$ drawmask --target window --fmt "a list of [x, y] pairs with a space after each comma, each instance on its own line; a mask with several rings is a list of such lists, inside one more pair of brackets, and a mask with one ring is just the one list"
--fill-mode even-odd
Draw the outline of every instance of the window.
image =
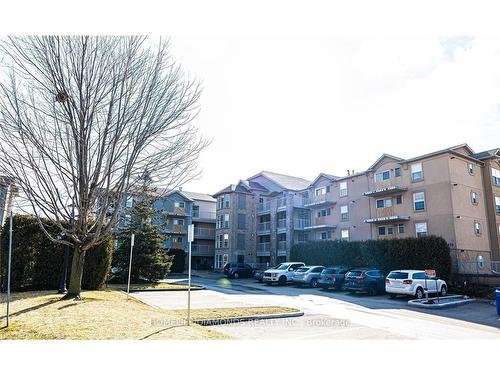
[[228, 254], [223, 254], [223, 263], [224, 265], [228, 263]]
[[238, 197], [238, 209], [245, 209], [246, 207], [246, 195], [242, 194], [239, 194]]
[[183, 237], [179, 236], [178, 236], [174, 238], [174, 242], [179, 243], [183, 243]]
[[403, 200], [402, 195], [397, 195], [396, 198], [396, 204], [402, 204]]
[[492, 167], [491, 170], [492, 170], [492, 174], [493, 184], [500, 186], [500, 170], [497, 169]]
[[215, 243], [216, 248], [220, 248], [222, 247], [221, 244], [222, 246], [223, 235], [217, 235], [216, 238], [216, 245]]
[[218, 215], [217, 217], [216, 224], [216, 228], [218, 229], [227, 228], [225, 229], [229, 228], [229, 214], [226, 214], [222, 215]]
[[419, 181], [423, 179], [423, 176], [422, 163], [411, 164], [411, 177], [412, 181]]
[[467, 164], [468, 172], [469, 174], [473, 175], [475, 172], [475, 165], [473, 163], [469, 163]]
[[390, 198], [388, 199], [378, 199], [376, 202], [376, 207], [379, 208], [392, 207], [392, 199]]
[[400, 177], [401, 175], [401, 169], [400, 167], [396, 167], [394, 170], [395, 177]]
[[474, 223], [474, 233], [479, 236], [482, 232], [482, 228], [481, 223], [480, 223], [476, 221]]
[[174, 203], [174, 207], [179, 208], [185, 208], [185, 202], [182, 201], [178, 202], [180, 201], [175, 201]]
[[391, 225], [391, 227], [387, 227], [387, 235], [393, 235], [394, 233], [394, 229]]
[[238, 233], [237, 236], [237, 248], [240, 250], [245, 250], [245, 234], [241, 233]]
[[315, 190], [315, 195], [317, 196], [326, 194], [327, 190], [327, 187], [320, 187]]
[[238, 214], [237, 225], [237, 229], [241, 229], [242, 230], [246, 229], [246, 215], [244, 214]]
[[340, 207], [341, 219], [343, 221], [345, 221], [349, 219], [348, 206], [346, 205]]
[[383, 172], [377, 173], [375, 176], [375, 182], [381, 182], [385, 180], [389, 180], [390, 178], [390, 171], [385, 171]]
[[348, 229], [345, 229], [341, 230], [341, 240], [349, 240], [349, 231]]
[[471, 191], [471, 200], [472, 204], [477, 205], [479, 202], [479, 197], [478, 193], [473, 191], [472, 193]]
[[182, 219], [174, 219], [173, 222], [174, 225], [184, 225], [184, 220]]
[[224, 214], [224, 228], [229, 228], [229, 214]]
[[331, 214], [331, 208], [326, 208], [328, 209], [323, 209], [319, 211], [318, 210], [317, 216], [318, 218], [326, 216], [330, 216]]
[[131, 208], [133, 205], [133, 197], [131, 196], [127, 196], [126, 201], [126, 206], [127, 208]]
[[414, 210], [417, 211], [424, 211], [425, 209], [425, 193], [423, 192], [413, 193], [414, 206]]
[[427, 236], [428, 232], [427, 231], [427, 223], [425, 222], [421, 223], [416, 223], [415, 226], [416, 233], [416, 237], [422, 237]]
[[398, 224], [398, 233], [401, 234], [405, 233], [405, 225], [403, 224]]
[[347, 182], [345, 181], [340, 183], [339, 188], [340, 192], [339, 193], [340, 197], [343, 197], [348, 195], [348, 193]]
[[497, 214], [500, 214], [500, 197], [496, 196], [495, 199], [495, 210]]
[[425, 273], [423, 272], [416, 272], [418, 273], [413, 273], [412, 278], [412, 279], [417, 280], [424, 280], [425, 278]]
[[224, 194], [217, 197], [217, 209], [230, 208], [230, 195], [228, 194]]
[[382, 226], [378, 227], [378, 232], [379, 236], [385, 236], [386, 234], [386, 228], [385, 226]]
[[229, 234], [224, 234], [223, 237], [223, 246], [224, 248], [228, 248], [229, 246]]
[[331, 239], [331, 231], [327, 231], [329, 232], [321, 232], [320, 236], [321, 240], [324, 240]]
[[200, 217], [199, 216], [199, 206], [195, 205], [193, 205], [193, 209], [192, 216], [196, 218]]
[[216, 254], [215, 259], [215, 268], [218, 269], [222, 268], [224, 264], [223, 263], [223, 255], [221, 254]]

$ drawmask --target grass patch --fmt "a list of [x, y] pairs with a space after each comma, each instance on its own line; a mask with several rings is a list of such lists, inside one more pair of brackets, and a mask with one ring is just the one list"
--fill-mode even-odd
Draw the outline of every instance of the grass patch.
[[[274, 306], [268, 306], [264, 307], [252, 307], [218, 308], [191, 309], [191, 318], [194, 320], [219, 319], [227, 319], [244, 317], [248, 316], [293, 313], [299, 312], [300, 310], [293, 308]], [[179, 317], [185, 317], [188, 311], [184, 309], [182, 310], [167, 310], [173, 315]]]
[[0, 340], [14, 339], [19, 340], [82, 339], [89, 340], [112, 339], [226, 339], [230, 337], [216, 331], [196, 325], [185, 326], [182, 315], [166, 310], [158, 309], [142, 303], [133, 298], [127, 298], [126, 294], [118, 291], [107, 290], [103, 291], [83, 291], [81, 301], [61, 300], [61, 296], [52, 291], [46, 291], [15, 293], [12, 296], [10, 326], [5, 329], [5, 294], [1, 295], [2, 301], [0, 305]]
[[[161, 282], [157, 283], [132, 284], [130, 286], [130, 290], [144, 290], [167, 289], [176, 290], [181, 289], [187, 289], [187, 284], [181, 284], [165, 282]], [[127, 291], [127, 284], [108, 284], [107, 288], [111, 290], [122, 290]], [[198, 285], [192, 284], [191, 287], [192, 290], [198, 290], [203, 288]]]

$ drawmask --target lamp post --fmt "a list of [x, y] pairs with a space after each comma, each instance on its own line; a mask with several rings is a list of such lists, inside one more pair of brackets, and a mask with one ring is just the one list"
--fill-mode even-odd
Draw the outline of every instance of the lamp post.
[[133, 249], [135, 237], [135, 235], [133, 232], [131, 235], [131, 243], [130, 254], [129, 263], [128, 276], [127, 291], [127, 295], [129, 295], [130, 287], [131, 273], [132, 261]]
[[191, 289], [191, 248], [192, 242], [194, 238], [194, 224], [190, 224], [188, 227], [188, 296], [187, 317], [187, 324], [189, 327], [190, 323], [190, 315], [191, 297], [191, 293], [190, 295]]

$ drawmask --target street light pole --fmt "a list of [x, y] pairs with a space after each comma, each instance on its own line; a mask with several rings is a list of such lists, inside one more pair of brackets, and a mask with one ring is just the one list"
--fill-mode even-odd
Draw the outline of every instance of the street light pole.
[[190, 224], [188, 227], [188, 296], [187, 317], [187, 324], [189, 327], [190, 323], [190, 319], [191, 297], [191, 245], [194, 238], [194, 224]]
[[129, 295], [130, 291], [131, 270], [132, 264], [133, 247], [134, 245], [135, 235], [133, 232], [131, 235], [131, 245], [130, 252], [129, 265], [128, 276], [127, 291], [127, 295]]

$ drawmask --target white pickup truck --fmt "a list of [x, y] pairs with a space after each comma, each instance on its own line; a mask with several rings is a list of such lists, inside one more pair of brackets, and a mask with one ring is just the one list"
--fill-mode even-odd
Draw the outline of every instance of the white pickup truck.
[[285, 263], [282, 263], [275, 268], [264, 271], [263, 282], [268, 284], [277, 283], [280, 285], [284, 285], [288, 282], [291, 282], [294, 271], [301, 267], [305, 266], [305, 264], [301, 262], [289, 262]]

